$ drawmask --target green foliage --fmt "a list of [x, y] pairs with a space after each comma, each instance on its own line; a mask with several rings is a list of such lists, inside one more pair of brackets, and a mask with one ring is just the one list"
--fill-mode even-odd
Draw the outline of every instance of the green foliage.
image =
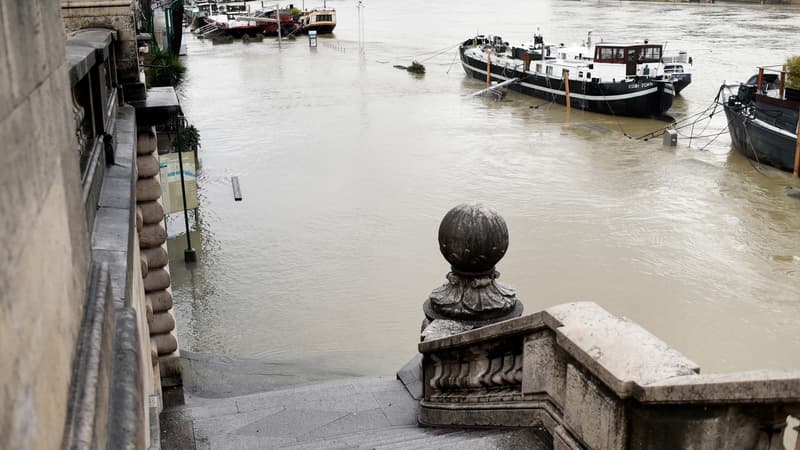
[[291, 15], [296, 18], [300, 16], [301, 14], [301, 10], [295, 7], [291, 8]]
[[800, 55], [795, 55], [787, 59], [785, 64], [785, 68], [787, 76], [786, 81], [786, 86], [791, 88], [800, 90]]
[[[199, 131], [192, 124], [180, 129], [180, 138], [182, 146], [181, 151], [192, 151], [200, 147], [200, 138]], [[174, 141], [173, 146], [177, 144]]]
[[295, 41], [296, 39], [296, 38], [295, 34], [289, 34], [287, 38], [290, 41]]
[[153, 45], [150, 54], [150, 60], [144, 69], [148, 88], [152, 87], [175, 86], [181, 81], [186, 70], [185, 66], [181, 63], [177, 55], [173, 55], [171, 63], [169, 53], [160, 50], [158, 46]]

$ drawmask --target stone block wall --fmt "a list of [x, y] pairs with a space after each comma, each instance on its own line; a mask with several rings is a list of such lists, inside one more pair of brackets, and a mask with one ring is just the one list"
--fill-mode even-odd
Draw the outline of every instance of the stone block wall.
[[0, 365], [0, 448], [50, 449], [59, 447], [64, 427], [75, 346], [82, 318], [89, 259], [88, 235], [82, 211], [81, 188], [68, 77], [65, 62], [63, 30], [58, 0], [27, 2], [0, 0], [0, 181], [0, 334], [3, 352]]

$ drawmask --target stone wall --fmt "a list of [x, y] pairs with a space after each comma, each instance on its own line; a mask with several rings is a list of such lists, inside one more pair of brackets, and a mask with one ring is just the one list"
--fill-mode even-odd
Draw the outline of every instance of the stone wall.
[[0, 368], [0, 448], [55, 448], [60, 445], [67, 409], [68, 393], [76, 341], [82, 317], [89, 262], [89, 240], [83, 213], [80, 175], [64, 47], [64, 36], [58, 0], [27, 2], [0, 0], [0, 140], [3, 144], [0, 153], [0, 333], [3, 351]]
[[58, 0], [27, 2], [0, 0], [0, 150], [0, 342], [5, 353], [0, 362], [0, 449], [158, 448], [159, 436], [158, 415], [162, 406], [157, 349], [151, 348], [150, 325], [155, 316], [145, 294], [149, 259], [140, 249], [136, 204], [137, 184], [137, 109], [122, 102], [124, 80], [139, 80], [138, 60], [135, 52], [134, 3], [109, 0], [64, 3], [69, 16], [69, 36], [64, 35]]
[[134, 0], [61, 0], [61, 5], [63, 17], [63, 27], [69, 33], [73, 31], [90, 28], [103, 28], [115, 30], [117, 34], [117, 62], [118, 78], [122, 84], [139, 83], [139, 70], [138, 49], [136, 41], [137, 30], [136, 13], [139, 9], [138, 1]]

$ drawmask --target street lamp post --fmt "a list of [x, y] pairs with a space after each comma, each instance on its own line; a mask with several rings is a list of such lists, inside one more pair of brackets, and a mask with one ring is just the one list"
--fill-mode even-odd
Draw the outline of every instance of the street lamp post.
[[176, 134], [176, 141], [178, 153], [182, 199], [183, 205], [183, 211], [185, 222], [185, 227], [187, 246], [184, 252], [184, 260], [187, 262], [192, 262], [196, 261], [196, 252], [192, 247], [190, 233], [185, 185], [184, 180], [184, 171], [182, 157], [182, 134], [183, 124], [185, 120], [182, 115], [178, 115], [177, 119]]

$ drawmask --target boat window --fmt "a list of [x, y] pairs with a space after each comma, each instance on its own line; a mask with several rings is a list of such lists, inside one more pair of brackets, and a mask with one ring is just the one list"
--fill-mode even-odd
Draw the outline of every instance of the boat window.
[[551, 66], [547, 66], [546, 69], [546, 75], [552, 75], [553, 71], [553, 67]]
[[661, 60], [661, 56], [662, 50], [660, 46], [644, 46], [640, 48], [639, 59], [640, 62], [658, 62]]
[[540, 64], [536, 64], [536, 69], [534, 70], [538, 73], [541, 73], [542, 71], [542, 65]]
[[581, 71], [578, 72], [578, 77], [581, 78], [583, 77], [583, 72]]
[[[626, 48], [620, 47], [599, 47], [596, 51], [595, 58], [597, 62], [614, 63], [621, 63], [625, 62], [625, 56]], [[636, 51], [634, 50], [628, 50], [631, 51]]]
[[319, 14], [321, 15], [317, 15], [315, 21], [318, 22], [329, 22], [333, 20], [332, 17], [333, 16], [329, 14], [325, 15]]
[[591, 72], [587, 72], [586, 74], [586, 78], [589, 79], [591, 79]]

